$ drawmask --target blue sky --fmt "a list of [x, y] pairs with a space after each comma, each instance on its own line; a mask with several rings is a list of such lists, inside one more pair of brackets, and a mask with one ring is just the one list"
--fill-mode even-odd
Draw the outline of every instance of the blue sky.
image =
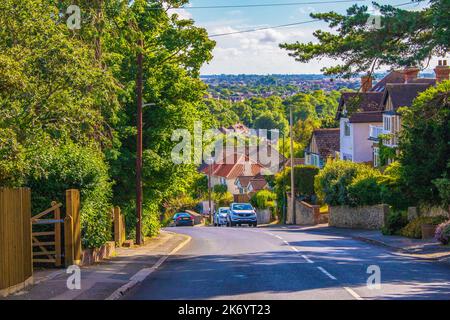
[[[305, 64], [298, 63], [288, 56], [286, 51], [278, 48], [278, 43], [299, 41], [303, 42], [314, 41], [313, 32], [318, 29], [327, 29], [327, 25], [319, 22], [292, 27], [281, 28], [214, 38], [217, 42], [213, 61], [203, 67], [202, 74], [263, 74], [284, 73], [288, 74], [307, 73], [320, 73], [320, 69], [324, 66], [334, 65], [336, 61], [326, 59]], [[371, 6], [372, 1], [355, 1], [346, 3], [326, 4], [310, 4], [290, 6], [241, 8], [201, 9], [188, 9], [176, 10], [181, 16], [194, 19], [197, 25], [206, 28], [210, 35], [262, 27], [273, 26], [311, 20], [309, 16], [310, 12], [320, 12], [335, 11], [343, 14], [347, 8], [356, 3]], [[189, 5], [194, 7], [203, 6], [285, 3], [300, 2], [315, 2], [310, 0], [191, 0]], [[381, 0], [377, 3], [394, 5], [405, 3], [409, 0]], [[416, 3], [402, 7], [406, 9], [417, 9]], [[316, 2], [322, 2], [327, 0], [319, 0]]]

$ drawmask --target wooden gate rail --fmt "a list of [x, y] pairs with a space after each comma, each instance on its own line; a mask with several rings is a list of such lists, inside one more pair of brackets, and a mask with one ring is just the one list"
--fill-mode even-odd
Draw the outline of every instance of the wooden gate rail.
[[[51, 207], [36, 215], [31, 218], [32, 225], [54, 225], [54, 230], [50, 231], [32, 232], [32, 245], [34, 248], [38, 247], [41, 251], [33, 251], [33, 263], [54, 263], [57, 267], [61, 266], [62, 253], [61, 246], [61, 224], [65, 222], [61, 218], [61, 213], [60, 209], [63, 205], [60, 203], [52, 202]], [[40, 241], [37, 237], [48, 237], [53, 235], [53, 241]], [[42, 219], [42, 218], [53, 213], [53, 218]], [[48, 247], [54, 247], [54, 250], [48, 250]], [[36, 258], [44, 256], [47, 258]]]

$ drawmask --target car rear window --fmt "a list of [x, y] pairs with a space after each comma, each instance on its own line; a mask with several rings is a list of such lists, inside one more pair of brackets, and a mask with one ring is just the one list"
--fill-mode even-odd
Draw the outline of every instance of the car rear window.
[[252, 206], [249, 204], [235, 204], [234, 206], [233, 204], [233, 209], [236, 210], [253, 210]]

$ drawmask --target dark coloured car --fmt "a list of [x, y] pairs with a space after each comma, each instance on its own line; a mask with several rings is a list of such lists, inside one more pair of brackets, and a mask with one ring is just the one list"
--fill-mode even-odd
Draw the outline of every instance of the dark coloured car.
[[175, 226], [194, 226], [194, 217], [187, 213], [176, 213], [173, 217], [173, 219]]

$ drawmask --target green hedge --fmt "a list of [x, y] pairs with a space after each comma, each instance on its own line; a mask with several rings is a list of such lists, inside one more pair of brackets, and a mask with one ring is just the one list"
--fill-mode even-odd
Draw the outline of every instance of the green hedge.
[[261, 190], [253, 195], [250, 201], [253, 206], [254, 207], [258, 209], [266, 209], [268, 208], [273, 210], [275, 206], [274, 200], [275, 202], [277, 195], [274, 193], [268, 190]]
[[399, 235], [401, 234], [401, 230], [408, 224], [407, 212], [403, 211], [391, 211], [388, 216], [387, 219], [385, 226], [382, 229], [382, 233], [385, 235]]
[[111, 238], [111, 224], [109, 216], [111, 208], [112, 184], [109, 179], [108, 168], [103, 155], [96, 147], [88, 147], [69, 142], [59, 146], [42, 142], [33, 150], [29, 150], [28, 155], [33, 166], [31, 166], [27, 184], [32, 190], [32, 204], [33, 212], [39, 212], [49, 207], [51, 201], [55, 200], [65, 204], [65, 189], [79, 189], [81, 196], [81, 206], [80, 211], [83, 246], [90, 248], [99, 247]]
[[378, 182], [381, 177], [381, 173], [377, 170], [367, 165], [355, 163], [348, 161], [337, 160], [328, 162], [322, 171], [316, 176], [315, 185], [316, 192], [324, 202], [332, 206], [342, 205], [357, 206], [378, 204], [382, 201], [381, 196], [381, 187]]

